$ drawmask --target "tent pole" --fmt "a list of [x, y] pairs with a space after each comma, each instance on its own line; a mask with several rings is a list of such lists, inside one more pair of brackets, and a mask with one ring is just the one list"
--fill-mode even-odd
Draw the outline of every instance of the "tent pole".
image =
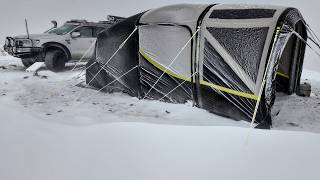
[[[271, 58], [272, 56], [270, 55], [267, 65], [266, 69], [265, 70], [262, 82], [260, 87], [258, 96], [255, 107], [253, 115], [251, 121], [250, 125], [250, 129], [254, 128], [254, 124], [257, 114], [258, 109], [260, 104], [262, 94], [265, 86], [267, 73], [270, 65]], [[278, 39], [279, 34], [280, 32], [280, 28], [277, 28], [276, 34], [274, 40], [272, 47], [271, 53], [272, 52], [273, 52], [276, 42]], [[249, 134], [248, 132], [247, 141], [248, 141]]]
[[300, 36], [301, 35], [296, 32], [297, 31], [292, 30], [293, 33], [301, 40], [313, 51], [314, 51], [314, 53], [320, 57], [320, 53], [318, 52], [313, 48], [312, 47], [307, 41]]

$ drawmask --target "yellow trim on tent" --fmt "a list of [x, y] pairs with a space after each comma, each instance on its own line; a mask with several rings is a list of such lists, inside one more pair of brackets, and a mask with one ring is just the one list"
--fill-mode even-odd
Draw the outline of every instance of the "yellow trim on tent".
[[211, 83], [210, 83], [206, 81], [202, 80], [201, 79], [200, 84], [205, 85], [224, 92], [235, 95], [243, 97], [250, 99], [256, 100], [259, 98], [256, 95], [249, 93], [238, 91], [228, 88], [221, 86]]
[[186, 77], [182, 75], [180, 75], [174, 72], [167, 68], [166, 68], [152, 59], [149, 55], [145, 53], [143, 49], [140, 48], [139, 50], [140, 54], [154, 66], [158, 68], [160, 70], [170, 75], [171, 76], [176, 77], [176, 78], [191, 82], [191, 78]]
[[289, 76], [283, 73], [278, 71], [277, 73], [276, 71], [276, 74], [285, 78], [289, 79]]
[[[206, 82], [208, 81], [201, 80], [200, 83], [202, 85], [208, 86], [218, 90], [221, 91], [238, 96], [244, 97], [250, 99], [256, 100], [259, 98], [254, 94], [248, 93], [234, 90], [232, 89], [221, 86], [212, 83]], [[149, 62], [157, 68], [162, 71], [173, 77], [184, 80], [185, 81], [191, 82], [191, 78], [186, 77], [182, 75], [180, 75], [166, 68], [157, 62], [152, 59], [148, 54], [147, 55], [141, 47], [139, 50], [139, 51], [142, 56]]]

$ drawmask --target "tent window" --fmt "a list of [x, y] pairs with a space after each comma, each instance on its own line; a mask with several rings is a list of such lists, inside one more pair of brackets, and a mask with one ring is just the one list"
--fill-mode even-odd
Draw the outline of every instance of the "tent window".
[[203, 69], [204, 79], [208, 81], [208, 82], [215, 83], [219, 85], [237, 90], [239, 90], [243, 92], [251, 92], [250, 90], [234, 72], [230, 67], [223, 59], [220, 55], [209, 42], [209, 41], [205, 40], [204, 53], [204, 65]]
[[274, 15], [276, 11], [277, 10], [271, 9], [228, 9], [224, 10], [214, 10], [211, 14], [209, 18], [224, 19], [249, 19], [268, 18], [272, 18]]
[[265, 44], [265, 43], [269, 28], [268, 27], [246, 28], [220, 28], [208, 27], [207, 29], [211, 34], [222, 46], [242, 68], [249, 76], [255, 83], [257, 78], [261, 58]]

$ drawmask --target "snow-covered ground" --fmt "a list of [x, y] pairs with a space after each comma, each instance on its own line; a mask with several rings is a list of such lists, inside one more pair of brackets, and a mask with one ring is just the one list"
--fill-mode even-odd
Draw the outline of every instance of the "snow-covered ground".
[[[75, 125], [84, 125], [101, 123], [120, 122], [144, 122], [160, 124], [195, 125], [226, 125], [248, 127], [248, 122], [236, 122], [213, 114], [201, 109], [193, 107], [191, 103], [185, 104], [175, 104], [146, 100], [141, 101], [136, 98], [120, 93], [109, 94], [100, 92], [100, 93], [93, 89], [80, 87], [77, 84], [84, 81], [85, 76], [81, 76], [81, 80], [72, 78], [77, 77], [81, 71], [70, 71], [71, 67], [67, 71], [59, 73], [54, 73], [45, 69], [41, 70], [37, 76], [26, 72], [19, 59], [13, 58], [9, 56], [2, 56], [0, 62], [0, 100], [1, 104], [7, 103], [20, 105], [25, 110], [41, 119], [52, 122]], [[280, 95], [275, 105], [275, 109], [280, 112], [274, 121], [274, 128], [279, 129], [309, 131], [320, 133], [320, 72], [304, 70], [302, 81], [311, 83], [313, 87], [311, 98], [300, 97], [295, 95], [290, 96]]]
[[318, 72], [304, 69], [302, 74], [301, 81], [310, 83], [312, 86], [312, 92], [310, 98], [301, 97], [296, 95], [286, 96], [288, 95], [280, 95], [276, 97], [276, 102], [273, 108], [278, 109], [279, 113], [274, 120], [274, 128], [277, 129], [296, 130], [300, 130], [320, 133], [320, 71]]
[[71, 76], [78, 75], [80, 71], [55, 73], [43, 69], [35, 76], [26, 72], [20, 61], [9, 56], [0, 56], [0, 179], [7, 180], [51, 180], [140, 179], [230, 179], [234, 180], [265, 179], [302, 179], [315, 180], [320, 178], [318, 169], [320, 162], [320, 134], [320, 79], [319, 72], [304, 70], [303, 78], [312, 83], [313, 87], [312, 97], [306, 98], [295, 96], [279, 96], [275, 107], [280, 111], [274, 122], [274, 130], [248, 130], [248, 122], [236, 122], [193, 107], [189, 104], [180, 105], [147, 100], [141, 101], [135, 98], [119, 93], [114, 94], [98, 93], [95, 90], [76, 86], [81, 80], [74, 80]]

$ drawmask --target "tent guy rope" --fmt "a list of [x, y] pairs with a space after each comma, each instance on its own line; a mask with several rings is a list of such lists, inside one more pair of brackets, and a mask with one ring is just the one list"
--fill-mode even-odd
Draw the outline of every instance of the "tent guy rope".
[[120, 44], [118, 48], [106, 62], [100, 69], [93, 77], [88, 83], [89, 86], [90, 84], [98, 75], [103, 69], [103, 68], [107, 66], [108, 64], [115, 56], [119, 51], [126, 43], [138, 29], [137, 26], [136, 26], [132, 32], [130, 34], [125, 40], [125, 41]]

